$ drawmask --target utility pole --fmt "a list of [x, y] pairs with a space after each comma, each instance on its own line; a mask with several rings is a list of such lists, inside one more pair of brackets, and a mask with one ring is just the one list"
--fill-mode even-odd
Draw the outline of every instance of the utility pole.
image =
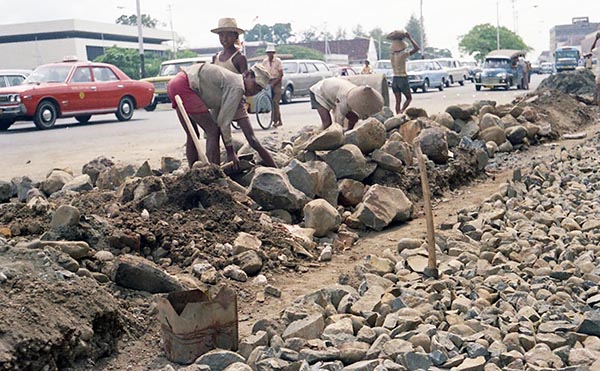
[[146, 77], [145, 68], [144, 51], [142, 31], [142, 23], [140, 5], [140, 0], [136, 0], [137, 21], [138, 35], [139, 50], [141, 67], [140, 72], [141, 70], [141, 77], [144, 78]]
[[167, 8], [170, 18], [170, 25], [172, 37], [173, 47], [173, 58], [176, 58], [177, 48], [174, 30], [173, 25], [172, 9], [172, 5], [170, 3]]
[[500, 39], [499, 26], [499, 0], [496, 0], [497, 10], [497, 46], [497, 50], [501, 49], [500, 48]]
[[420, 35], [420, 39], [421, 55], [422, 59], [425, 59], [425, 54], [424, 35], [424, 31], [423, 12], [423, 0], [420, 0], [420, 26], [421, 30]]

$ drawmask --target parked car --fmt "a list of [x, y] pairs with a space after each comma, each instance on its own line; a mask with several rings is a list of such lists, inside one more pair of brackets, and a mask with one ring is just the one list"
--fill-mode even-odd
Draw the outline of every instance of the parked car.
[[478, 92], [483, 87], [492, 89], [501, 87], [507, 90], [514, 86], [521, 89], [521, 80], [523, 76], [523, 72], [516, 62], [519, 57], [524, 57], [525, 52], [517, 50], [495, 50], [486, 55], [483, 71], [477, 74], [475, 78], [475, 87]]
[[333, 73], [323, 61], [317, 60], [296, 60], [286, 60], [282, 61], [284, 73], [282, 84], [283, 93], [282, 94], [282, 103], [290, 103], [294, 97], [308, 95], [310, 87], [321, 80], [329, 77], [333, 77]]
[[454, 83], [459, 83], [459, 85], [463, 86], [465, 80], [468, 80], [469, 71], [467, 67], [462, 65], [458, 60], [451, 58], [437, 58], [433, 60], [438, 62], [448, 73], [449, 77], [446, 81], [446, 87], [448, 87]]
[[407, 70], [409, 84], [413, 92], [416, 93], [417, 89], [421, 89], [423, 92], [427, 92], [430, 87], [438, 88], [441, 92], [449, 78], [447, 71], [441, 67], [441, 66], [437, 61], [424, 59], [425, 60], [416, 60], [408, 61], [406, 66]]
[[475, 76], [476, 73], [482, 71], [482, 69], [475, 60], [472, 60], [468, 61], [461, 61], [462, 65], [466, 67], [467, 67], [469, 73], [468, 78], [471, 82], [474, 82]]
[[345, 76], [352, 76], [360, 74], [352, 67], [343, 65], [341, 66], [333, 64], [328, 64], [329, 69], [332, 71], [334, 77]]
[[392, 67], [391, 60], [387, 59], [388, 60], [378, 60], [373, 67], [374, 73], [377, 74], [384, 74], [388, 82], [388, 84], [390, 87], [392, 82], [393, 76], [393, 69]]
[[81, 123], [88, 122], [93, 115], [98, 114], [114, 113], [119, 121], [130, 120], [135, 109], [147, 106], [152, 102], [155, 87], [147, 82], [133, 80], [114, 65], [101, 63], [67, 61], [67, 62], [42, 65], [35, 69], [20, 86], [0, 88], [0, 130], [7, 130], [16, 120], [32, 120], [38, 129], [48, 129], [54, 126], [58, 117], [73, 117]]
[[153, 102], [144, 108], [148, 111], [155, 111], [157, 104], [164, 103], [171, 103], [167, 93], [167, 83], [180, 72], [182, 68], [190, 66], [196, 63], [209, 63], [212, 61], [212, 57], [191, 57], [193, 58], [175, 59], [162, 62], [161, 65], [158, 76], [149, 78], [142, 79], [142, 81], [146, 81], [152, 83], [155, 89], [155, 94]]
[[532, 63], [531, 66], [531, 74], [540, 74], [542, 73], [541, 69], [541, 65], [536, 63]]
[[541, 65], [541, 73], [544, 74], [552, 74], [554, 71], [554, 66], [552, 62], [543, 62]]
[[0, 88], [4, 87], [20, 85], [30, 74], [32, 70], [26, 70], [9, 69], [5, 70], [0, 70]]

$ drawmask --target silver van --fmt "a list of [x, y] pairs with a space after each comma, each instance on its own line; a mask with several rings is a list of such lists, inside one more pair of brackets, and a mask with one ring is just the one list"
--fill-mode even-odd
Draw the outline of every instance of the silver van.
[[325, 62], [317, 60], [292, 59], [294, 60], [282, 60], [284, 74], [282, 82], [282, 103], [290, 103], [295, 97], [308, 95], [310, 87], [319, 81], [333, 76], [333, 72], [329, 68]]

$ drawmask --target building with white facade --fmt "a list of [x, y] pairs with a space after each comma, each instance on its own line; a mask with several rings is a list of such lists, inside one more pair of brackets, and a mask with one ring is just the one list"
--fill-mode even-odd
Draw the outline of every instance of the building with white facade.
[[[75, 56], [80, 60], [92, 60], [98, 56], [103, 54], [105, 49], [114, 46], [135, 49], [139, 49], [137, 27], [115, 24], [95, 22], [75, 19], [4, 25], [0, 25], [0, 69], [32, 69], [42, 64], [62, 61], [65, 56]], [[170, 45], [164, 43], [173, 39], [171, 32], [155, 29], [143, 28], [144, 50], [161, 54], [170, 49]]]

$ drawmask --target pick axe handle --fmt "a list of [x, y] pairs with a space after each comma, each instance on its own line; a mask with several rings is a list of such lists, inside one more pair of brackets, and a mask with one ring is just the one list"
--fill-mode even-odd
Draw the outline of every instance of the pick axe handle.
[[179, 95], [175, 95], [175, 100], [180, 113], [183, 118], [189, 134], [191, 137], [198, 155], [198, 159], [204, 164], [208, 164], [209, 162], [205, 154], [201, 149], [200, 143], [193, 126], [183, 104], [183, 103]]
[[425, 213], [427, 228], [428, 254], [428, 268], [435, 271], [437, 268], [437, 262], [435, 244], [434, 225], [429, 184], [428, 179], [426, 166], [420, 146], [418, 142], [414, 144], [415, 148], [415, 153], [417, 157], [418, 166], [420, 171], [420, 175], [422, 186]]

